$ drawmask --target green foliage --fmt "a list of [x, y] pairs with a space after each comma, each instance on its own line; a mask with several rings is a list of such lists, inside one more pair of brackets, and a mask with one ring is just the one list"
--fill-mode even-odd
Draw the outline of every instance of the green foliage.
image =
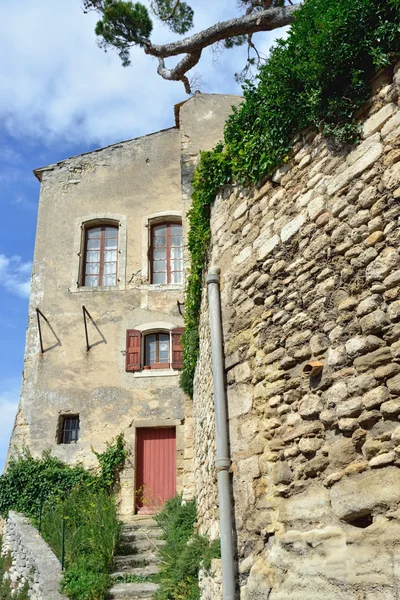
[[101, 20], [96, 23], [95, 32], [100, 39], [99, 45], [106, 50], [110, 46], [115, 47], [122, 61], [123, 66], [129, 66], [130, 62], [129, 51], [131, 46], [136, 44], [140, 46], [143, 46], [151, 33], [153, 25], [146, 6], [138, 2], [134, 4], [129, 0], [105, 0]]
[[151, 0], [151, 6], [152, 12], [171, 29], [174, 33], [181, 34], [187, 33], [193, 26], [194, 10], [185, 2], [180, 2], [176, 8], [176, 1], [168, 0]]
[[110, 584], [110, 579], [108, 573], [112, 564], [115, 549], [120, 533], [120, 526], [116, 514], [115, 499], [105, 490], [96, 490], [77, 488], [71, 492], [65, 500], [47, 503], [44, 508], [42, 520], [42, 535], [52, 548], [57, 556], [61, 561], [62, 549], [62, 523], [65, 518], [65, 561], [66, 571], [62, 581], [62, 590], [73, 600], [103, 600]]
[[124, 438], [123, 434], [119, 434], [116, 438], [111, 441], [106, 443], [107, 448], [103, 453], [99, 453], [92, 449], [98, 460], [101, 469], [100, 480], [105, 489], [112, 490], [117, 480], [120, 469], [124, 462], [127, 453], [125, 447]]
[[166, 503], [162, 511], [155, 517], [163, 532], [166, 544], [159, 549], [161, 556], [163, 567], [158, 577], [159, 588], [155, 596], [155, 600], [199, 600], [200, 596], [198, 584], [198, 572], [201, 567], [209, 569], [212, 558], [220, 558], [220, 550], [219, 541], [210, 542], [204, 537], [194, 533], [194, 526], [196, 519], [196, 505], [195, 500], [182, 504], [182, 496], [177, 496]]
[[[8, 579], [4, 579], [4, 576], [7, 572], [11, 566], [11, 555], [9, 554], [5, 556], [0, 555], [0, 600], [29, 600], [29, 586], [26, 582], [22, 589], [17, 592], [13, 592], [10, 583]], [[2, 539], [0, 536], [0, 548], [2, 545]]]
[[[12, 509], [31, 517], [36, 525], [41, 521], [41, 533], [60, 560], [62, 553], [62, 525], [65, 520], [65, 561], [66, 569], [62, 582], [62, 588], [71, 600], [104, 600], [110, 583], [109, 572], [120, 533], [120, 525], [117, 519], [115, 501], [111, 493], [126, 455], [123, 435], [121, 434], [107, 444], [106, 450], [102, 453], [94, 452], [99, 462], [99, 474], [90, 473], [81, 466], [70, 467], [45, 452], [41, 458], [33, 458], [27, 449], [22, 455], [10, 460], [6, 473], [0, 477], [0, 512], [4, 516]], [[42, 504], [42, 514], [40, 520], [40, 508]]]
[[187, 289], [187, 306], [185, 320], [183, 371], [181, 375], [181, 386], [185, 392], [192, 394], [194, 373], [198, 355], [198, 325], [204, 269], [210, 237], [209, 222], [209, 208], [220, 186], [231, 183], [246, 185], [258, 183], [280, 165], [290, 153], [292, 139], [304, 129], [311, 126], [320, 130], [329, 138], [333, 146], [354, 143], [358, 136], [358, 128], [353, 116], [370, 94], [369, 80], [379, 68], [389, 65], [400, 53], [400, 0], [306, 0], [298, 12], [286, 39], [277, 41], [265, 66], [260, 69], [257, 85], [247, 82], [244, 87], [245, 102], [235, 109], [225, 125], [224, 141], [211, 152], [203, 153], [193, 181], [193, 203], [189, 215], [191, 264]]
[[70, 467], [45, 451], [41, 458], [33, 458], [27, 448], [20, 456], [11, 458], [6, 471], [0, 478], [0, 513], [4, 518], [11, 509], [31, 517], [39, 517], [41, 499], [64, 498], [75, 486], [95, 487], [98, 479], [80, 466]]

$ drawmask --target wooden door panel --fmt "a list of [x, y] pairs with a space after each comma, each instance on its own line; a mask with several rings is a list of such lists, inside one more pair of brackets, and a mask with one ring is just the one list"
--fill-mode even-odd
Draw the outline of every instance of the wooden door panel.
[[136, 434], [136, 506], [139, 513], [156, 512], [160, 510], [167, 499], [176, 495], [176, 428], [138, 428]]

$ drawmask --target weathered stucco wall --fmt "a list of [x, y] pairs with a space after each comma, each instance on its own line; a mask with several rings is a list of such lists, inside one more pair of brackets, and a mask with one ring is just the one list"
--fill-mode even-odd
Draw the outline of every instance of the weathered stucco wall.
[[10, 510], [4, 529], [1, 551], [3, 556], [11, 553], [12, 563], [10, 568], [5, 575], [9, 580], [13, 590], [20, 590], [28, 581], [29, 589], [30, 600], [67, 600], [67, 597], [59, 593], [62, 572], [60, 563], [56, 557], [35, 528], [29, 523], [28, 519]]
[[[396, 600], [400, 593], [398, 548], [400, 544], [400, 222], [400, 112], [398, 104], [400, 73], [396, 68], [394, 80], [375, 82], [376, 93], [362, 119], [362, 142], [349, 153], [333, 154], [321, 136], [311, 132], [296, 143], [293, 158], [257, 191], [226, 189], [212, 208], [212, 247], [210, 263], [222, 267], [221, 291], [225, 347], [232, 475], [241, 599], [247, 600], [317, 599], [322, 600]], [[200, 531], [214, 537], [219, 530], [214, 455], [213, 409], [207, 300], [202, 298], [200, 361], [196, 373], [193, 412], [195, 427], [195, 462]], [[321, 361], [324, 370], [312, 379], [302, 372], [309, 361]]]

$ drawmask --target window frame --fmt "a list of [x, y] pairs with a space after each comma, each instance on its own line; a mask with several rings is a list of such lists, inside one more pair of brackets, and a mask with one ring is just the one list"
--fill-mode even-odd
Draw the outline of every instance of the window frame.
[[[183, 368], [182, 359], [182, 355], [183, 349], [181, 339], [184, 329], [183, 324], [160, 322], [152, 322], [139, 325], [134, 329], [130, 329], [126, 330], [125, 343], [125, 371], [128, 373], [132, 372], [139, 377], [146, 375], [157, 374], [173, 374]], [[155, 334], [164, 334], [168, 336], [169, 351], [168, 362], [162, 363], [153, 363], [154, 365], [146, 365], [146, 359], [145, 355], [146, 347], [146, 337]]]
[[[80, 277], [81, 287], [89, 288], [112, 287], [116, 287], [118, 283], [119, 233], [119, 224], [113, 223], [92, 223], [83, 228], [83, 248], [82, 265]], [[99, 272], [98, 276], [99, 284], [95, 286], [86, 285], [86, 277], [92, 276], [86, 273], [86, 267], [88, 263], [87, 259], [89, 236], [89, 231], [100, 228], [100, 249]], [[105, 234], [106, 228], [113, 228], [116, 232], [116, 236], [110, 239], [117, 239], [116, 248], [116, 262], [115, 282], [113, 285], [103, 284], [105, 257], [105, 253], [106, 249], [105, 244], [106, 236]]]
[[[158, 331], [148, 332], [143, 334], [143, 359], [142, 363], [143, 370], [154, 369], [167, 369], [171, 368], [171, 354], [172, 340], [171, 331], [161, 330], [156, 330]], [[156, 361], [153, 363], [148, 362], [149, 358], [147, 354], [147, 338], [151, 336], [156, 336]], [[160, 361], [160, 338], [161, 334], [168, 337], [168, 360], [165, 362]]]
[[[74, 293], [95, 293], [107, 291], [126, 290], [127, 236], [127, 216], [122, 214], [109, 212], [103, 213], [100, 212], [76, 218], [75, 222], [71, 264], [72, 265], [71, 276], [71, 284], [67, 291]], [[117, 276], [117, 284], [114, 286], [102, 286], [96, 287], [84, 285], [83, 274], [84, 251], [85, 245], [85, 230], [88, 228], [102, 225], [118, 226]]]
[[[79, 414], [64, 414], [59, 417], [59, 426], [58, 430], [57, 443], [60, 445], [68, 445], [75, 444], [79, 441], [80, 423], [80, 419]], [[65, 441], [65, 434], [73, 432], [76, 432], [76, 439], [70, 439], [69, 441]], [[77, 428], [72, 428], [66, 429], [66, 424], [73, 421], [77, 422]]]
[[[150, 237], [149, 244], [149, 277], [151, 285], [156, 285], [169, 286], [177, 285], [181, 286], [183, 283], [184, 268], [183, 270], [183, 228], [182, 221], [177, 219], [164, 219], [162, 220], [153, 220], [150, 224], [150, 229], [149, 233]], [[154, 232], [155, 228], [159, 227], [162, 226], [166, 228], [166, 246], [162, 247], [166, 249], [166, 271], [157, 271], [160, 273], [166, 273], [166, 277], [167, 281], [163, 283], [154, 282], [154, 251], [156, 247], [154, 244]], [[172, 264], [171, 251], [171, 239], [172, 235], [171, 230], [171, 226], [181, 226], [182, 245], [177, 247], [181, 248], [181, 255], [182, 267], [181, 271], [172, 271], [171, 268]], [[181, 281], [177, 283], [171, 281], [171, 274], [174, 273], [181, 273]]]

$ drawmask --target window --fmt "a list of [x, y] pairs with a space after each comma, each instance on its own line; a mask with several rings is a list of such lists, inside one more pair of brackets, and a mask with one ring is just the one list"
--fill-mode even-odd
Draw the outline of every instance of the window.
[[83, 273], [83, 285], [88, 287], [113, 286], [117, 286], [117, 263], [118, 241], [118, 227], [111, 225], [103, 225], [87, 228], [85, 231], [85, 243]]
[[182, 368], [182, 356], [183, 350], [181, 338], [183, 333], [183, 328], [176, 328], [171, 331], [160, 331], [143, 334], [138, 330], [128, 330], [126, 338], [126, 371], [141, 371], [143, 368], [148, 369], [178, 369]]
[[146, 335], [144, 339], [144, 366], [154, 368], [168, 368], [170, 361], [170, 337], [169, 333], [153, 333], [155, 334]]
[[156, 284], [181, 284], [183, 272], [183, 254], [182, 231], [182, 225], [177, 223], [163, 223], [159, 224], [154, 224], [151, 228], [151, 246], [150, 250], [151, 274], [151, 283]]
[[60, 419], [60, 423], [59, 444], [69, 444], [73, 443], [77, 441], [79, 436], [79, 415], [75, 415], [71, 416], [62, 416]]

